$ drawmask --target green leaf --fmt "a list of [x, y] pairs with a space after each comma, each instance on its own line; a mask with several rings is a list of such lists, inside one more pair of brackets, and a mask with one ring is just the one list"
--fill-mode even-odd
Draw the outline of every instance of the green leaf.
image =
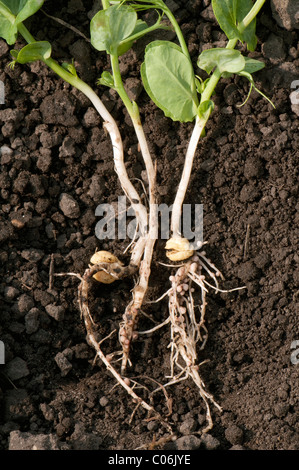
[[209, 75], [215, 67], [218, 67], [221, 73], [237, 73], [245, 68], [245, 59], [242, 55], [240, 51], [222, 48], [205, 49], [199, 56], [197, 64], [199, 68], [205, 70]]
[[132, 37], [136, 34], [144, 32], [145, 33], [148, 28], [148, 27], [147, 23], [143, 21], [138, 19], [136, 23], [135, 27], [132, 33], [125, 41], [122, 45], [122, 42], [118, 47], [117, 52], [118, 56], [121, 56], [131, 48], [134, 42], [134, 40], [130, 41], [130, 37]]
[[102, 77], [97, 80], [97, 84], [100, 85], [108, 86], [110, 88], [114, 88], [114, 81], [113, 77], [111, 73], [107, 71], [104, 71], [101, 76]]
[[14, 44], [16, 40], [17, 34], [17, 25], [13, 22], [15, 22], [15, 17], [11, 12], [9, 8], [2, 2], [0, 2], [0, 37], [4, 38], [9, 45]]
[[256, 20], [254, 19], [247, 27], [244, 31], [240, 32], [238, 26], [250, 11], [253, 5], [252, 0], [212, 0], [212, 5], [215, 16], [221, 28], [225, 33], [229, 39], [237, 39], [243, 42], [246, 42], [249, 50], [252, 51], [256, 49], [257, 39], [255, 34], [256, 26]]
[[205, 86], [204, 87], [204, 82], [201, 78], [196, 76], [195, 79], [196, 88], [198, 93], [201, 94], [203, 93]]
[[0, 4], [5, 5], [14, 16], [20, 15], [21, 11], [23, 17], [24, 18], [19, 21], [22, 21], [32, 15], [41, 8], [41, 7], [44, 2], [44, 0], [1, 0]]
[[19, 53], [19, 50], [16, 50], [14, 49], [10, 51], [11, 56], [15, 59], [13, 60], [16, 60]]
[[96, 49], [100, 51], [105, 51], [109, 54], [116, 51], [120, 43], [131, 35], [135, 28], [137, 21], [137, 14], [132, 7], [124, 5], [122, 6], [114, 5], [105, 10], [100, 10], [92, 19], [90, 24], [91, 42]]
[[[18, 11], [16, 19], [16, 23], [19, 23], [24, 21], [35, 13], [40, 9], [44, 2], [44, 0], [17, 0], [12, 3], [20, 4], [17, 8]], [[10, 0], [6, 0], [8, 4], [11, 4]]]
[[167, 117], [171, 117], [175, 121], [188, 122], [193, 120], [197, 113], [198, 102], [196, 92], [191, 92], [191, 83], [195, 80], [192, 66], [187, 58], [182, 52], [179, 46], [167, 41], [154, 41], [146, 47], [145, 54], [145, 59], [141, 67], [141, 75], [145, 89], [152, 100], [164, 113]]
[[245, 58], [245, 67], [243, 70], [246, 72], [250, 73], [250, 74], [258, 71], [264, 68], [265, 67], [265, 63], [261, 61], [254, 59], [246, 57]]
[[46, 41], [36, 41], [38, 42], [31, 43], [25, 46], [18, 52], [17, 56], [15, 56], [15, 50], [11, 51], [12, 55], [15, 57], [15, 61], [21, 64], [23, 64], [37, 60], [45, 60], [51, 57], [51, 44]]
[[195, 80], [196, 88], [198, 93], [201, 94], [203, 93], [210, 79], [211, 78], [207, 78], [204, 82], [199, 76], [195, 76]]
[[203, 102], [202, 102], [198, 108], [198, 115], [203, 119], [208, 120], [209, 117], [211, 112], [213, 111], [214, 107], [215, 106], [213, 101], [212, 100], [208, 100]]
[[70, 73], [75, 76], [77, 76], [77, 72], [76, 69], [74, 65], [74, 61], [72, 59], [72, 63], [64, 62], [61, 64], [62, 67]]
[[22, 22], [35, 13], [39, 10], [44, 2], [44, 0], [0, 0], [0, 37], [4, 38], [9, 45], [14, 44], [17, 38], [18, 30], [17, 28], [18, 24]]

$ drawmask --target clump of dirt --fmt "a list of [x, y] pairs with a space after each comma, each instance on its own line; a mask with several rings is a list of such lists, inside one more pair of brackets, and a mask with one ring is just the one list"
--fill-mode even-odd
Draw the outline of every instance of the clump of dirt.
[[[84, 327], [80, 318], [77, 301], [78, 279], [58, 276], [49, 287], [49, 270], [52, 262], [55, 272], [83, 273], [95, 248], [110, 249], [124, 260], [125, 241], [99, 241], [95, 235], [95, 208], [102, 202], [116, 203], [122, 192], [113, 168], [112, 149], [100, 121], [86, 98], [66, 84], [39, 62], [8, 69], [10, 58], [6, 42], [0, 41], [0, 77], [5, 87], [5, 104], [0, 105], [1, 199], [0, 238], [1, 281], [0, 285], [1, 307], [0, 339], [5, 344], [6, 366], [1, 366], [0, 383], [1, 409], [0, 448], [87, 449], [135, 449], [166, 436], [166, 430], [157, 422], [147, 420], [143, 408], [137, 409], [130, 423], [135, 405], [99, 362], [94, 363], [94, 351], [86, 344]], [[299, 63], [298, 30], [291, 26], [277, 25], [269, 4], [263, 8], [257, 23], [258, 47], [251, 55], [264, 61], [267, 67], [256, 74], [256, 84], [275, 104], [275, 109], [254, 91], [245, 106], [239, 107], [248, 94], [248, 82], [240, 77], [222, 80], [215, 94], [216, 109], [207, 127], [207, 134], [198, 148], [192, 179], [185, 203], [204, 204], [204, 233], [207, 254], [225, 276], [223, 289], [245, 285], [246, 289], [227, 294], [210, 292], [206, 320], [209, 336], [204, 351], [199, 352], [199, 361], [209, 360], [200, 369], [206, 387], [223, 409], [222, 415], [212, 407], [214, 426], [209, 435], [200, 437], [198, 433], [205, 425], [205, 407], [194, 384], [188, 381], [168, 389], [173, 411], [168, 418], [177, 437], [175, 442], [164, 444], [166, 448], [189, 449], [298, 449], [298, 360], [291, 361], [292, 344], [299, 340], [298, 317], [299, 256], [297, 252], [299, 238], [298, 169], [298, 118], [290, 98]], [[153, 104], [140, 87], [139, 69], [143, 50], [138, 44], [120, 59], [122, 74], [132, 94], [137, 97], [147, 138], [156, 161], [160, 201], [172, 204], [183, 165], [183, 157], [193, 125], [172, 123]], [[30, 27], [36, 38], [52, 41], [54, 58], [60, 61], [74, 59], [82, 78], [93, 87], [102, 70], [109, 68], [105, 55], [96, 52], [81, 36], [39, 13]], [[209, 1], [181, 1], [170, 2], [186, 37], [194, 64], [203, 47], [221, 46], [225, 39], [213, 18]], [[169, 371], [168, 346], [170, 339], [167, 326], [134, 344], [131, 375], [151, 377], [163, 384]], [[130, 299], [133, 281], [125, 280], [110, 286], [93, 286], [91, 309], [103, 337], [118, 326], [124, 309]], [[127, 155], [127, 169], [130, 177], [142, 179], [143, 166], [132, 127], [120, 101], [113, 92], [99, 88], [99, 94], [119, 124]], [[92, 1], [71, 0], [67, 3], [44, 4], [47, 13], [64, 19], [87, 36], [92, 10]], [[166, 261], [162, 242], [157, 242], [148, 299], [154, 300], [164, 293], [171, 270], [160, 265], [158, 261]], [[145, 306], [146, 313], [159, 323], [167, 316], [167, 301]], [[155, 395], [154, 405], [161, 414], [168, 415], [163, 392]], [[105, 343], [105, 350], [119, 350], [116, 334]], [[145, 329], [153, 324], [145, 317], [140, 320]]]

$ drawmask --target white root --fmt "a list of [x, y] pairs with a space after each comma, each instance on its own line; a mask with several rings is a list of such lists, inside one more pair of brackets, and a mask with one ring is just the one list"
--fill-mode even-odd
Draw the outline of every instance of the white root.
[[132, 339], [134, 339], [134, 333], [137, 323], [139, 311], [143, 303], [147, 290], [154, 245], [158, 235], [158, 222], [155, 207], [155, 181], [156, 173], [141, 123], [137, 105], [134, 106], [135, 114], [132, 120], [145, 165], [148, 179], [149, 203], [149, 217], [145, 207], [141, 202], [140, 197], [135, 188], [128, 177], [124, 161], [124, 155], [122, 139], [117, 125], [115, 121], [94, 91], [88, 87], [84, 87], [81, 91], [91, 100], [96, 109], [104, 120], [104, 127], [109, 134], [112, 143], [114, 163], [116, 172], [123, 190], [129, 200], [136, 215], [137, 224], [140, 228], [141, 236], [134, 245], [131, 255], [130, 265], [140, 267], [139, 275], [139, 279], [133, 291], [133, 299], [127, 308], [124, 317], [124, 323], [121, 325], [125, 333], [121, 337], [123, 350], [122, 371], [124, 372], [127, 363], [129, 359], [129, 351]]
[[[88, 343], [94, 347], [98, 356], [120, 384], [136, 402], [160, 419], [153, 407], [139, 397], [130, 385], [129, 381], [123, 376], [127, 365], [130, 361], [129, 354], [131, 343], [140, 334], [137, 330], [138, 317], [147, 292], [154, 246], [158, 235], [158, 222], [155, 207], [156, 202], [155, 183], [156, 174], [141, 124], [138, 112], [133, 123], [145, 165], [148, 179], [149, 203], [149, 215], [138, 194], [127, 174], [125, 165], [122, 140], [116, 123], [96, 94], [88, 87], [82, 91], [89, 97], [104, 121], [104, 126], [109, 134], [112, 144], [115, 169], [121, 185], [135, 212], [138, 226], [141, 232], [141, 236], [136, 242], [132, 251], [130, 265], [122, 266], [118, 263], [102, 263], [88, 268], [82, 277], [79, 289], [79, 304], [81, 313], [85, 323]], [[200, 274], [201, 265], [208, 270], [218, 289], [217, 279], [218, 273], [211, 264], [206, 264], [206, 259], [202, 256], [201, 263], [195, 258], [180, 267], [172, 281], [172, 288], [168, 291], [169, 303], [169, 320], [164, 321], [163, 326], [170, 322], [171, 334], [170, 353], [171, 367], [171, 379], [165, 387], [187, 378], [191, 377], [197, 386], [206, 405], [208, 425], [205, 432], [213, 427], [209, 405], [211, 401], [220, 411], [221, 408], [206, 390], [198, 371], [196, 347], [200, 341], [202, 349], [207, 339], [207, 330], [204, 324], [206, 302], [205, 297], [207, 289], [204, 284], [204, 277]], [[122, 345], [121, 374], [111, 365], [112, 355], [104, 356], [94, 330], [94, 323], [88, 307], [88, 294], [89, 282], [93, 274], [101, 270], [107, 274], [118, 279], [137, 273], [139, 267], [138, 280], [133, 290], [133, 298], [126, 310], [119, 331], [119, 339]], [[206, 122], [197, 118], [196, 122], [187, 151], [183, 173], [173, 207], [171, 225], [173, 239], [180, 238], [179, 230], [181, 210], [191, 173], [196, 147]], [[199, 321], [196, 320], [191, 285], [194, 282], [201, 287], [202, 301]], [[183, 249], [184, 259], [192, 254], [192, 249], [188, 253]], [[154, 327], [146, 333], [155, 331], [158, 327]], [[177, 260], [175, 251], [173, 260]], [[173, 372], [178, 368], [178, 374]]]
[[[198, 252], [193, 257], [178, 268], [175, 275], [170, 276], [171, 288], [168, 292], [169, 302], [169, 317], [160, 325], [163, 326], [167, 323], [170, 323], [170, 334], [171, 340], [169, 345], [170, 349], [170, 381], [163, 386], [166, 387], [185, 380], [191, 378], [198, 388], [206, 407], [206, 413], [207, 425], [202, 432], [205, 433], [211, 430], [213, 426], [210, 408], [210, 402], [221, 412], [222, 408], [207, 391], [199, 372], [199, 367], [204, 363], [198, 364], [197, 359], [197, 349], [202, 350], [205, 346], [208, 336], [208, 331], [205, 325], [205, 316], [207, 303], [206, 298], [207, 290], [206, 285], [213, 287], [216, 291], [220, 291], [217, 281], [217, 277], [221, 277], [219, 270], [207, 259], [205, 255]], [[193, 297], [193, 287], [194, 283], [200, 287], [201, 299], [199, 311], [199, 318], [197, 319]], [[203, 270], [207, 272], [213, 279], [215, 286], [206, 282]], [[153, 330], [157, 330], [156, 326]]]
[[[89, 344], [95, 349], [97, 357], [99, 357], [114, 377], [119, 385], [123, 387], [132, 398], [134, 403], [137, 403], [137, 407], [141, 406], [148, 412], [152, 419], [156, 419], [164, 425], [168, 431], [172, 434], [172, 429], [171, 427], [154, 408], [154, 407], [141, 398], [134, 390], [135, 386], [131, 386], [131, 382], [134, 383], [131, 379], [124, 377], [113, 367], [112, 362], [113, 357], [118, 354], [117, 352], [105, 355], [101, 348], [101, 344], [113, 334], [115, 330], [101, 340], [98, 340], [96, 331], [95, 330], [95, 323], [91, 315], [88, 305], [89, 284], [93, 274], [101, 269], [106, 269], [109, 274], [113, 274], [117, 271], [119, 278], [133, 274], [136, 267], [121, 266], [117, 263], [103, 263], [89, 267], [82, 276], [76, 275], [81, 281], [78, 290], [78, 299], [80, 312], [84, 322], [87, 335], [87, 343]], [[74, 273], [70, 273], [69, 274], [74, 275]]]
[[[199, 374], [199, 368], [205, 361], [197, 365], [197, 349], [202, 350], [205, 346], [208, 336], [208, 331], [205, 325], [205, 317], [207, 302], [206, 298], [207, 290], [207, 286], [211, 287], [217, 292], [230, 292], [243, 289], [243, 287], [226, 290], [219, 289], [217, 278], [224, 278], [220, 272], [210, 260], [206, 257], [204, 252], [197, 252], [193, 257], [178, 268], [175, 275], [170, 276], [171, 288], [167, 291], [169, 299], [169, 317], [160, 325], [163, 326], [170, 321], [170, 334], [171, 338], [170, 345], [170, 381], [163, 386], [166, 387], [190, 378], [194, 381], [205, 404], [206, 410], [207, 425], [202, 432], [205, 433], [211, 430], [213, 426], [210, 408], [210, 402], [221, 412], [222, 408], [214, 399], [212, 395], [206, 391], [204, 383]], [[201, 299], [199, 311], [199, 320], [195, 312], [195, 307], [193, 298], [194, 286], [195, 283], [200, 289]], [[204, 271], [213, 279], [214, 285], [209, 283], [206, 279]], [[156, 330], [156, 327], [151, 330]]]
[[[110, 371], [119, 384], [123, 387], [132, 398], [134, 402], [142, 406], [145, 410], [149, 412], [157, 419], [164, 421], [161, 417], [155, 410], [152, 406], [142, 399], [134, 392], [133, 387], [130, 386], [130, 382], [128, 378], [123, 378], [111, 364], [111, 355], [105, 355], [101, 349], [100, 345], [103, 341], [98, 341], [95, 333], [93, 330], [94, 324], [87, 305], [83, 298], [79, 299], [81, 312], [83, 317], [87, 334], [87, 341], [95, 350], [97, 355], [102, 361], [105, 365], [108, 371]], [[81, 286], [81, 291], [82, 293], [82, 287], [84, 292], [84, 287], [85, 286]], [[167, 427], [170, 428], [170, 427], [167, 423]]]
[[144, 252], [142, 261], [140, 263], [139, 278], [133, 290], [133, 300], [128, 306], [123, 317], [123, 322], [119, 325], [122, 332], [120, 339], [123, 350], [123, 355], [121, 369], [123, 374], [125, 372], [129, 358], [129, 354], [131, 343], [137, 336], [136, 331], [140, 310], [144, 302], [148, 286], [149, 279], [151, 271], [151, 265], [154, 247], [158, 234], [158, 220], [155, 208], [156, 200], [155, 190], [156, 180], [156, 174], [142, 126], [140, 121], [139, 112], [133, 122], [134, 126], [147, 172], [148, 181], [149, 203], [149, 209], [148, 230], [144, 239]]

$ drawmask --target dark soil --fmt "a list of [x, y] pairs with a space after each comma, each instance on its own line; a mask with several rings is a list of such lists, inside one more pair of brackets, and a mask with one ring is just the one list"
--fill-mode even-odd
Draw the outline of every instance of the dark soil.
[[[5, 104], [0, 105], [1, 145], [0, 287], [1, 309], [0, 338], [6, 349], [6, 365], [1, 367], [0, 382], [1, 410], [0, 441], [2, 449], [26, 447], [26, 438], [39, 448], [94, 449], [135, 449], [167, 435], [167, 430], [157, 422], [148, 421], [144, 410], [140, 407], [129, 422], [136, 405], [99, 362], [94, 363], [94, 350], [86, 344], [84, 326], [80, 317], [77, 301], [78, 279], [71, 277], [56, 277], [49, 291], [49, 269], [52, 256], [56, 273], [71, 272], [83, 274], [95, 249], [110, 249], [126, 263], [128, 255], [122, 255], [127, 244], [123, 241], [103, 242], [95, 237], [96, 206], [104, 202], [115, 203], [122, 192], [114, 171], [110, 141], [88, 100], [39, 63], [9, 68], [9, 47], [0, 40], [0, 78], [5, 84]], [[199, 370], [207, 389], [224, 409], [222, 415], [212, 406], [213, 428], [208, 437], [200, 439], [200, 432], [205, 425], [205, 407], [196, 387], [190, 380], [168, 389], [173, 412], [167, 418], [179, 440], [166, 446], [176, 448], [274, 450], [298, 449], [298, 361], [291, 361], [292, 343], [299, 340], [298, 314], [299, 290], [298, 116], [291, 110], [291, 82], [298, 78], [299, 55], [297, 30], [287, 30], [278, 26], [268, 4], [259, 16], [257, 31], [259, 42], [254, 56], [266, 62], [266, 68], [256, 74], [256, 84], [275, 104], [276, 110], [255, 91], [245, 106], [238, 107], [248, 95], [248, 82], [242, 78], [221, 80], [215, 95], [216, 108], [207, 127], [207, 134], [198, 148], [192, 179], [185, 203], [204, 204], [204, 238], [208, 243], [206, 251], [225, 276], [223, 289], [245, 285], [247, 289], [228, 294], [210, 292], [206, 321], [209, 337], [204, 351], [199, 352], [199, 362], [209, 359]], [[160, 202], [172, 204], [182, 168], [184, 154], [193, 125], [172, 123], [150, 101], [140, 87], [139, 71], [144, 43], [140, 43], [121, 58], [122, 74], [132, 96], [138, 100], [145, 131], [157, 163], [157, 174]], [[80, 76], [93, 87], [103, 69], [109, 69], [105, 54], [96, 52], [85, 39], [39, 12], [28, 26], [37, 39], [52, 41], [53, 57], [60, 62], [74, 58]], [[223, 46], [225, 39], [210, 14], [209, 1], [175, 1], [172, 5], [187, 39], [194, 64], [202, 47]], [[169, 373], [169, 332], [165, 326], [149, 337], [138, 341], [133, 348], [131, 376], [148, 376], [164, 384]], [[117, 327], [131, 295], [133, 279], [106, 286], [93, 286], [91, 309], [103, 337]], [[127, 155], [127, 169], [132, 178], [144, 178], [143, 166], [131, 124], [121, 102], [108, 89], [100, 88], [98, 92], [120, 126]], [[91, 1], [72, 0], [67, 3], [45, 2], [44, 10], [49, 14], [62, 18], [88, 36]], [[167, 261], [160, 241], [156, 247], [148, 298], [153, 301], [165, 292], [171, 270], [158, 264]], [[160, 322], [167, 317], [167, 303], [144, 305], [145, 312]], [[154, 405], [164, 417], [168, 413], [163, 392], [155, 394]], [[119, 350], [116, 334], [102, 346], [107, 351]], [[140, 328], [145, 329], [152, 325], [146, 317], [141, 317]], [[152, 382], [139, 378], [150, 388]]]

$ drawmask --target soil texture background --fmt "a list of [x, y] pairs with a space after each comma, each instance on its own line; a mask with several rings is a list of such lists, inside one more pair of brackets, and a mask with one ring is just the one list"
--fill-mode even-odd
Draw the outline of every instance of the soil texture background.
[[[84, 273], [96, 248], [111, 250], [126, 263], [130, 253], [123, 254], [128, 241], [100, 241], [95, 235], [95, 208], [102, 203], [117, 204], [118, 196], [123, 195], [114, 170], [111, 144], [102, 127], [102, 122], [87, 99], [40, 63], [17, 65], [11, 71], [9, 47], [0, 40], [0, 78], [5, 88], [5, 104], [0, 105], [1, 146], [0, 201], [0, 298], [1, 306], [0, 339], [5, 344], [6, 362], [0, 369], [0, 449], [64, 449], [105, 450], [146, 448], [154, 441], [168, 436], [167, 429], [157, 421], [147, 420], [147, 415], [115, 382], [102, 363], [94, 361], [94, 351], [86, 342], [86, 334], [77, 303], [78, 279], [69, 276], [56, 277], [49, 289], [49, 270], [52, 259], [55, 273]], [[183, 381], [167, 390], [173, 406], [170, 415], [162, 391], [154, 395], [154, 406], [170, 422], [176, 439], [162, 445], [169, 449], [197, 449], [298, 450], [299, 366], [294, 342], [299, 340], [298, 312], [299, 296], [298, 105], [291, 102], [292, 83], [299, 78], [298, 28], [278, 22], [268, 1], [259, 15], [257, 25], [258, 47], [251, 56], [264, 61], [267, 66], [255, 75], [256, 85], [275, 103], [275, 109], [255, 91], [243, 107], [249, 88], [248, 82], [242, 77], [221, 80], [214, 96], [215, 110], [207, 126], [206, 136], [198, 147], [191, 181], [185, 203], [204, 205], [204, 237], [208, 256], [224, 275], [223, 290], [246, 285], [244, 290], [228, 293], [209, 292], [206, 322], [209, 336], [204, 350], [197, 353], [199, 362], [207, 360], [199, 369], [206, 387], [223, 409], [222, 414], [211, 405], [214, 428], [205, 437], [199, 433], [206, 425], [205, 405], [192, 381]], [[137, 101], [152, 154], [156, 160], [159, 202], [172, 205], [193, 124], [172, 123], [148, 98], [141, 85], [139, 72], [145, 45], [153, 36], [139, 42], [121, 58], [121, 72], [131, 98]], [[87, 39], [40, 12], [27, 25], [37, 40], [50, 40], [53, 47], [53, 57], [60, 62], [74, 60], [79, 75], [95, 89], [119, 124], [124, 143], [129, 176], [146, 185], [142, 160], [130, 120], [116, 94], [103, 87], [97, 88], [96, 81], [103, 70], [110, 70], [106, 55], [95, 51]], [[194, 65], [203, 48], [225, 46], [225, 38], [214, 19], [209, 0], [169, 1], [185, 35]], [[165, 327], [134, 343], [130, 374], [150, 389], [154, 385], [148, 377], [165, 384], [169, 373], [169, 330]], [[94, 285], [91, 294], [91, 310], [103, 338], [118, 326], [131, 295], [134, 280], [129, 279], [108, 286]], [[71, 0], [67, 2], [45, 2], [43, 11], [67, 22], [89, 38], [89, 21], [97, 10], [92, 1]], [[157, 241], [147, 300], [156, 300], [166, 291], [172, 269], [161, 265], [166, 262], [163, 241]], [[158, 303], [144, 305], [144, 312], [159, 323], [167, 318], [167, 303], [166, 298]], [[112, 352], [119, 349], [116, 333], [104, 343], [103, 350]], [[140, 319], [140, 329], [151, 328], [152, 322], [145, 316]], [[159, 32], [158, 38], [173, 39], [172, 33]], [[24, 45], [20, 37], [17, 48]]]

